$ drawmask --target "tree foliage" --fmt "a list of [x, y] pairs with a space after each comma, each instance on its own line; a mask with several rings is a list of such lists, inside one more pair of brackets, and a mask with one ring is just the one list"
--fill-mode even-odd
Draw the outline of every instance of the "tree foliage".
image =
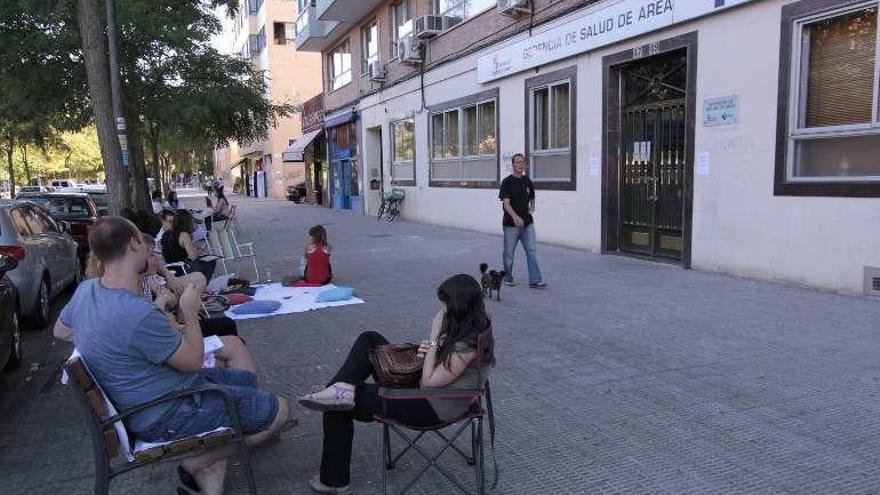
[[[254, 69], [249, 60], [220, 53], [210, 45], [211, 36], [221, 31], [221, 23], [214, 13], [219, 5], [234, 13], [238, 0], [116, 0], [120, 39], [120, 62], [123, 78], [129, 142], [138, 148], [133, 166], [145, 169], [144, 156], [153, 161], [153, 174], [159, 174], [162, 168], [203, 167], [212, 147], [234, 140], [245, 143], [263, 139], [278, 120], [294, 111], [290, 104], [273, 104], [268, 100], [265, 75]], [[86, 135], [65, 133], [84, 129], [92, 119], [81, 44], [74, 0], [1, 0], [0, 5], [0, 145], [22, 143], [40, 150], [48, 141], [59, 145], [46, 148], [51, 169], [73, 174], [90, 172], [93, 163], [84, 153]], [[64, 169], [58, 168], [65, 149], [71, 152]], [[10, 163], [12, 173], [17, 170], [15, 163]]]

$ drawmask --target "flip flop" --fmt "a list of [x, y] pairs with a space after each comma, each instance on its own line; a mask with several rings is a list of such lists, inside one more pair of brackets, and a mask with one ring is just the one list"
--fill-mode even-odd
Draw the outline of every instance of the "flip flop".
[[[329, 387], [336, 392], [336, 396], [332, 398], [317, 398], [314, 393], [302, 397], [297, 401], [304, 407], [321, 412], [336, 411], [349, 411], [353, 410], [355, 406], [354, 401], [354, 391], [343, 387], [338, 387], [335, 383]], [[345, 397], [347, 394], [351, 394], [350, 398]]]

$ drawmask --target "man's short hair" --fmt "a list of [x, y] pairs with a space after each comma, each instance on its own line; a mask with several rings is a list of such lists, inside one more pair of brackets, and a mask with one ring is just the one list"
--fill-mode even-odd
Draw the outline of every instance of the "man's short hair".
[[173, 217], [176, 213], [172, 210], [167, 208], [163, 208], [159, 213], [159, 218], [163, 220], [169, 217]]
[[511, 159], [511, 163], [515, 162], [515, 161], [518, 157], [522, 157], [524, 161], [526, 159], [525, 155], [522, 153], [517, 153], [513, 155]]
[[111, 216], [101, 219], [89, 229], [89, 246], [91, 251], [99, 261], [105, 264], [121, 258], [126, 254], [131, 239], [138, 239], [141, 234], [135, 225], [130, 221], [122, 217]]

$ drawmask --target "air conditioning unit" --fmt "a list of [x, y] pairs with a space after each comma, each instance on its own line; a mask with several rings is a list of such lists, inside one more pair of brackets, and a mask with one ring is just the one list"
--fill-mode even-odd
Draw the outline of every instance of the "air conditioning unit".
[[531, 4], [530, 0], [497, 0], [497, 10], [500, 14], [512, 17], [518, 17], [522, 15], [530, 13]]
[[439, 34], [444, 30], [443, 17], [434, 15], [425, 15], [415, 19], [415, 23], [414, 32], [416, 37], [420, 39], [426, 39], [431, 38]]
[[422, 43], [411, 35], [406, 35], [399, 40], [398, 45], [398, 55], [401, 62], [411, 64], [420, 64], [423, 62], [422, 47]]
[[386, 79], [385, 66], [379, 60], [375, 60], [368, 63], [368, 75], [370, 80], [376, 82], [384, 82]]

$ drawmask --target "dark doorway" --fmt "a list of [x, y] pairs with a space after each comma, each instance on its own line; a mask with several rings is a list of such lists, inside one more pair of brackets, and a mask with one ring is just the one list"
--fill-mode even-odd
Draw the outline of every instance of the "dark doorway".
[[605, 104], [606, 151], [603, 166], [603, 250], [678, 262], [686, 267], [690, 267], [690, 235], [692, 204], [695, 66], [696, 37], [686, 36], [606, 57], [605, 77], [607, 100]]
[[618, 241], [621, 250], [637, 254], [681, 259], [683, 228], [683, 195], [685, 160], [684, 147], [686, 76], [687, 53], [677, 52], [624, 68], [621, 73], [622, 94], [620, 151], [619, 156], [619, 187], [620, 191]]

